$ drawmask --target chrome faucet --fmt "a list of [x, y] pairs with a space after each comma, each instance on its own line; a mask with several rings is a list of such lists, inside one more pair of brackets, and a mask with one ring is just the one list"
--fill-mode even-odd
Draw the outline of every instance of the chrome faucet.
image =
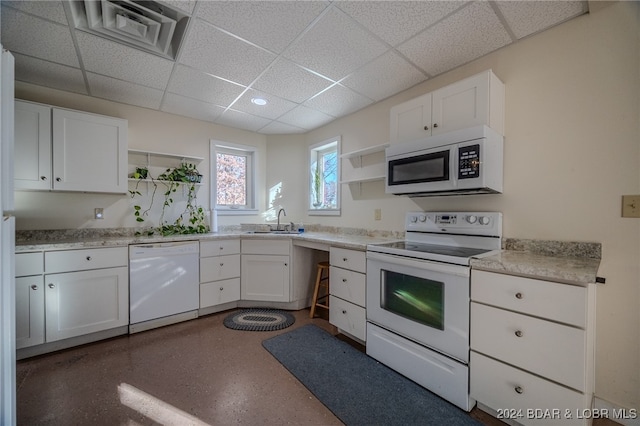
[[280, 229], [280, 213], [283, 213], [285, 217], [286, 215], [286, 213], [284, 208], [280, 208], [278, 212], [277, 219], [277, 224], [276, 231], [279, 231]]

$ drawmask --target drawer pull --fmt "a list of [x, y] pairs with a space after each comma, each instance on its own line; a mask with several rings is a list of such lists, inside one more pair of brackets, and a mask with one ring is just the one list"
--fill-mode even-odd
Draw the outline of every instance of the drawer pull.
[[91, 256], [87, 256], [86, 259], [87, 261], [91, 261], [92, 257], [91, 259]]
[[224, 266], [224, 263], [221, 262], [220, 265], [220, 267]]
[[55, 286], [53, 283], [49, 283], [48, 286], [48, 287], [52, 289], [56, 287]]
[[515, 294], [515, 297], [518, 299], [522, 299], [523, 297], [522, 293], [519, 292]]
[[523, 392], [523, 388], [519, 386], [518, 386], [514, 388], [515, 392], [519, 394], [522, 394]]
[[346, 310], [342, 310], [342, 314], [346, 314], [348, 312]]
[[220, 287], [220, 291], [223, 291], [224, 289], [224, 287]]
[[63, 180], [59, 177], [57, 177], [54, 179], [58, 182], [61, 182]]
[[46, 181], [47, 179], [47, 177], [46, 176], [42, 176], [39, 178], [43, 181]]
[[346, 258], [343, 258], [343, 261], [346, 262], [348, 261], [348, 258], [344, 257]]
[[31, 288], [33, 290], [37, 290], [38, 288], [38, 286], [36, 285], [31, 285], [30, 289]]
[[518, 330], [515, 333], [516, 336], [518, 337], [522, 337], [523, 335], [522, 331]]
[[343, 283], [346, 283], [347, 281], [346, 277], [345, 279], [344, 277], [342, 280]]

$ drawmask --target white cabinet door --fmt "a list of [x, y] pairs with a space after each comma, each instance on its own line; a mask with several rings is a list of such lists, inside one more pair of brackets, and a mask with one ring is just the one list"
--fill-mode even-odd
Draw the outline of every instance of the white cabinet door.
[[14, 181], [15, 189], [26, 189], [49, 190], [51, 186], [51, 108], [47, 106], [28, 102], [15, 101], [15, 120]]
[[488, 109], [489, 103], [489, 82], [486, 74], [481, 74], [432, 92], [432, 134], [434, 135], [477, 125], [488, 124], [489, 113]]
[[16, 349], [20, 349], [26, 347], [44, 343], [45, 341], [45, 318], [44, 314], [45, 294], [42, 275], [27, 277], [20, 277], [15, 279], [16, 287]]
[[128, 188], [127, 169], [127, 120], [98, 115], [54, 108], [52, 117], [53, 129], [53, 188], [57, 190], [95, 192], [126, 193]]
[[289, 265], [290, 257], [281, 255], [259, 255], [248, 254], [242, 255], [241, 280], [241, 300], [290, 302], [290, 270]]
[[431, 93], [429, 93], [392, 107], [390, 114], [390, 128], [391, 132], [390, 139], [391, 144], [406, 142], [431, 136], [432, 98]]
[[48, 342], [59, 340], [127, 325], [129, 309], [128, 298], [128, 267], [121, 267], [77, 272], [45, 275], [46, 321], [46, 334]]

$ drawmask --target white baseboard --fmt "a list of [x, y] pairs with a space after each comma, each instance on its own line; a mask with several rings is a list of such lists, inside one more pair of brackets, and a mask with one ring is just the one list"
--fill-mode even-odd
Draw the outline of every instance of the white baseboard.
[[622, 425], [627, 426], [640, 426], [640, 409], [634, 408], [621, 407], [608, 401], [595, 397], [594, 400], [594, 407], [601, 415], [600, 417], [606, 418]]

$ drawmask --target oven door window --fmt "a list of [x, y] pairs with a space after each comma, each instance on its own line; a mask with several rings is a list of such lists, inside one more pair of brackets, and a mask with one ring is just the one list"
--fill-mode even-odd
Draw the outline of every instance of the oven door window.
[[381, 308], [400, 316], [440, 330], [444, 330], [444, 283], [432, 280], [390, 271], [382, 270], [381, 303]]
[[411, 157], [388, 161], [388, 185], [398, 185], [425, 182], [449, 181], [449, 166], [450, 150], [445, 150]]

